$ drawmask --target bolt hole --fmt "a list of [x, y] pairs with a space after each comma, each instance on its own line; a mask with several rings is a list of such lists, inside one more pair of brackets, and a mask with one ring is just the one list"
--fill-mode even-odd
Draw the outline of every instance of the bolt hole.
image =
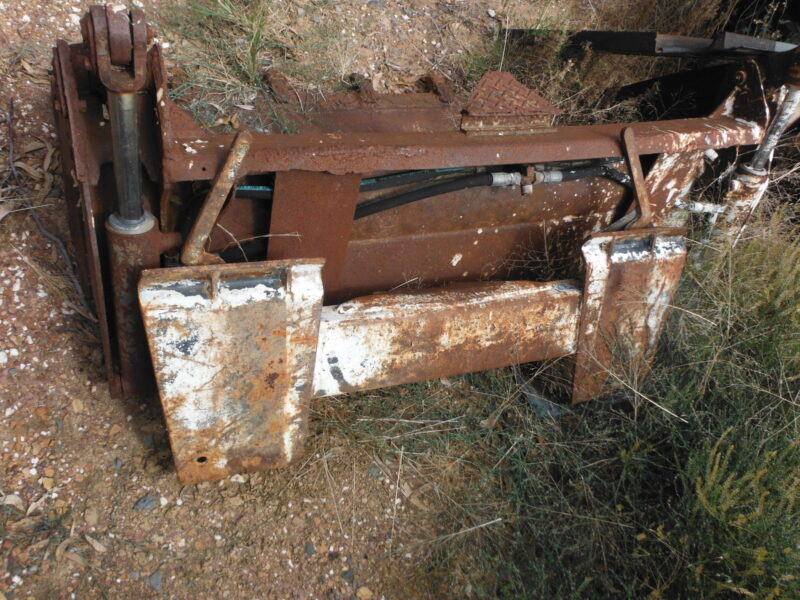
[[208, 170], [207, 169], [206, 167], [202, 167], [202, 169], [200, 169], [204, 172]]
[[208, 460], [206, 456], [201, 456], [196, 459], [198, 463], [204, 463]]

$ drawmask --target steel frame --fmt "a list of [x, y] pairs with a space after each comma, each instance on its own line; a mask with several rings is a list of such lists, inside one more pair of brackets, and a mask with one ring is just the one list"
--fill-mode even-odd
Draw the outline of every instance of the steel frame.
[[[53, 98], [62, 154], [69, 221], [81, 277], [92, 289], [111, 390], [120, 395], [148, 394], [157, 382], [179, 478], [188, 483], [289, 464], [301, 456], [310, 399], [526, 362], [568, 357], [575, 361], [573, 403], [599, 396], [620, 355], [647, 370], [687, 257], [682, 228], [669, 226], [704, 168], [707, 151], [758, 145], [767, 126], [769, 105], [755, 61], [732, 66], [720, 102], [704, 116], [680, 120], [584, 126], [552, 125], [558, 110], [505, 73], [487, 73], [470, 99], [461, 103], [438, 75], [426, 80], [433, 91], [393, 96], [376, 94], [369, 86], [321, 100], [293, 91], [281, 73], [269, 73], [276, 107], [295, 132], [208, 132], [170, 99], [164, 61], [140, 13], [95, 6], [82, 21], [83, 43], [59, 42], [54, 50]], [[491, 173], [520, 185], [463, 189], [355, 220], [356, 206], [380, 194], [363, 190], [366, 182], [398, 172], [465, 169]], [[113, 94], [134, 94], [142, 204], [148, 225], [122, 229], [114, 222], [121, 165], [110, 159], [115, 142], [103, 109]], [[632, 175], [631, 189], [598, 176], [569, 180], [568, 170], [593, 159], [615, 160], [622, 174]], [[238, 185], [257, 182], [268, 198], [245, 197]], [[258, 251], [241, 246], [261, 241]]]

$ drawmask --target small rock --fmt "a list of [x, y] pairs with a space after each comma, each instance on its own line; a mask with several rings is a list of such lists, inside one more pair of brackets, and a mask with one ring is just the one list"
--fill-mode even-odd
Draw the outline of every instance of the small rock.
[[134, 570], [131, 574], [132, 579], [135, 581], [139, 579], [140, 575], [139, 571]]
[[385, 2], [382, 0], [369, 0], [368, 5], [372, 7], [376, 7], [380, 8], [385, 7]]
[[376, 479], [381, 479], [383, 476], [383, 472], [379, 467], [375, 465], [368, 466], [367, 472], [370, 476]]
[[146, 434], [142, 436], [142, 441], [145, 448], [153, 448], [154, 446], [154, 438], [152, 434]]
[[109, 435], [111, 436], [115, 436], [120, 433], [122, 429], [118, 424], [114, 424], [109, 430]]
[[49, 490], [53, 488], [54, 484], [54, 479], [50, 477], [43, 477], [41, 481], [44, 488], [49, 491]]
[[333, 561], [339, 558], [340, 554], [339, 552], [335, 551], [330, 551], [332, 552], [328, 552], [328, 559], [329, 561]]
[[367, 586], [362, 586], [357, 589], [356, 595], [359, 600], [371, 600], [373, 597], [373, 593]]
[[496, 11], [490, 8], [487, 11], [488, 15], [490, 18], [494, 18], [496, 15]]
[[354, 583], [355, 575], [354, 571], [352, 569], [348, 569], [348, 570], [342, 572], [341, 575], [342, 578], [351, 584], [353, 584]]
[[312, 21], [318, 24], [322, 24], [324, 21], [324, 17], [321, 15], [313, 15], [311, 18]]
[[155, 508], [159, 505], [159, 500], [158, 496], [152, 493], [148, 493], [136, 502], [133, 507], [134, 510], [151, 510]]
[[315, 554], [316, 553], [316, 549], [314, 544], [310, 541], [309, 541], [305, 543], [304, 548], [305, 553], [310, 556]]
[[116, 469], [121, 469], [123, 465], [123, 463], [120, 458], [116, 457], [114, 461], [114, 465]]
[[159, 592], [162, 588], [163, 579], [163, 575], [158, 571], [156, 571], [147, 578], [147, 582], [150, 587]]
[[84, 514], [84, 518], [88, 526], [92, 527], [97, 525], [98, 519], [98, 511], [94, 508], [88, 508]]
[[226, 506], [234, 508], [241, 506], [244, 502], [244, 500], [241, 496], [233, 496], [226, 499], [225, 502]]

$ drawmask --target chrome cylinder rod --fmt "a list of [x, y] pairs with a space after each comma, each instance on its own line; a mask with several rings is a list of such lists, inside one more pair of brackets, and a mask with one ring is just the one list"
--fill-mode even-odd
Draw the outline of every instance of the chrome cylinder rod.
[[139, 158], [139, 137], [137, 111], [137, 98], [135, 93], [116, 93], [108, 91], [107, 100], [111, 127], [113, 160], [118, 202], [114, 222], [117, 227], [134, 228], [141, 224], [144, 218], [144, 205], [142, 193], [141, 170]]

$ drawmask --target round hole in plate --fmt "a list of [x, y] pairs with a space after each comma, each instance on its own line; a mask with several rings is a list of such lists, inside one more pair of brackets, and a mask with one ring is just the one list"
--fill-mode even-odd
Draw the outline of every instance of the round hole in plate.
[[198, 463], [204, 463], [208, 460], [206, 456], [201, 456], [196, 459]]

